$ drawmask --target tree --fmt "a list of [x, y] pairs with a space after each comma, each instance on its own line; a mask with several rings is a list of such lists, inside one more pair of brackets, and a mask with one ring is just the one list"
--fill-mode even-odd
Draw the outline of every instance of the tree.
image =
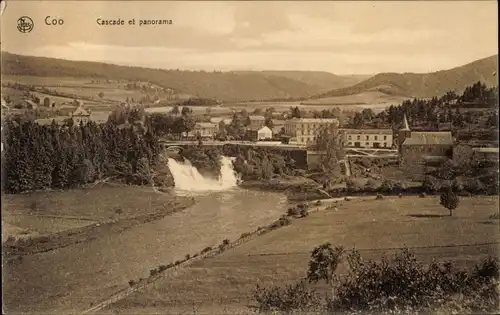
[[459, 199], [457, 195], [453, 192], [451, 187], [449, 187], [446, 192], [443, 192], [440, 197], [440, 203], [441, 205], [449, 210], [449, 215], [452, 216], [452, 212], [458, 207], [459, 203]]
[[338, 171], [340, 167], [338, 162], [343, 159], [342, 136], [339, 132], [337, 128], [332, 125], [328, 125], [320, 129], [316, 137], [315, 142], [315, 149], [319, 151], [325, 151], [325, 155], [321, 163], [321, 164], [325, 171], [329, 172]]
[[176, 115], [178, 115], [180, 112], [179, 107], [178, 105], [174, 105], [171, 111], [171, 114]]
[[291, 109], [291, 117], [294, 118], [301, 118], [302, 115], [300, 110], [297, 105], [296, 107], [292, 108]]
[[312, 251], [311, 258], [309, 262], [309, 267], [307, 273], [307, 278], [310, 283], [316, 283], [321, 280], [325, 280], [327, 284], [333, 280], [336, 269], [341, 260], [344, 253], [344, 249], [341, 245], [334, 248], [333, 249], [330, 243], [326, 243], [317, 247]]
[[187, 116], [187, 115], [192, 113], [192, 111], [189, 107], [185, 106], [183, 108], [182, 106], [181, 115], [183, 116]]
[[265, 121], [265, 126], [266, 126], [271, 129], [274, 127], [274, 126], [272, 118], [266, 118]]
[[226, 125], [223, 120], [221, 120], [218, 125], [217, 137], [219, 138], [226, 139], [227, 136]]
[[428, 176], [427, 175], [422, 183], [421, 188], [424, 192], [428, 193], [432, 193], [438, 190], [437, 184], [435, 180], [432, 177]]
[[104, 93], [103, 92], [99, 92], [98, 95], [101, 99], [102, 98], [104, 97]]

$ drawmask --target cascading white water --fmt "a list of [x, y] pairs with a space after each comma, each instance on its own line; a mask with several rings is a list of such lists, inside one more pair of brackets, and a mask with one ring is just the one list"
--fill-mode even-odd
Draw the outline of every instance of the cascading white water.
[[168, 166], [173, 176], [176, 189], [187, 191], [219, 191], [226, 190], [233, 187], [236, 187], [238, 179], [233, 169], [232, 161], [229, 157], [222, 156], [221, 161], [221, 174], [218, 180], [203, 177], [187, 158], [184, 162], [179, 162], [171, 158], [168, 159]]

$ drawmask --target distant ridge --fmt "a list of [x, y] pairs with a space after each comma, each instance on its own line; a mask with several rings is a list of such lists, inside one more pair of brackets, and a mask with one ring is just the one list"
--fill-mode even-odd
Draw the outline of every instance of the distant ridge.
[[358, 76], [354, 75], [337, 75], [329, 72], [319, 71], [290, 71], [268, 70], [263, 71], [234, 71], [237, 73], [250, 73], [261, 74], [267, 76], [282, 77], [295, 80], [316, 87], [324, 92], [334, 89], [348, 87], [358, 83], [371, 76], [362, 75]]
[[287, 72], [260, 72], [256, 71], [242, 72], [221, 72], [187, 71], [156, 69], [140, 67], [123, 66], [97, 62], [75, 61], [51, 58], [18, 55], [2, 51], [2, 75], [18, 75], [44, 77], [81, 77], [149, 81], [160, 86], [173, 89], [179, 92], [203, 98], [214, 98], [224, 101], [241, 101], [298, 98], [305, 98], [334, 88], [347, 86], [361, 81], [351, 78], [345, 78], [324, 72], [291, 71]]
[[348, 87], [336, 89], [314, 96], [315, 99], [328, 97], [354, 95], [370, 91], [378, 91], [389, 95], [393, 95], [424, 98], [442, 95], [451, 90], [461, 93], [466, 87], [478, 81], [482, 81], [489, 86], [498, 85], [498, 79], [496, 74], [498, 69], [498, 55], [493, 55], [455, 68], [429, 73], [380, 73], [368, 79]]

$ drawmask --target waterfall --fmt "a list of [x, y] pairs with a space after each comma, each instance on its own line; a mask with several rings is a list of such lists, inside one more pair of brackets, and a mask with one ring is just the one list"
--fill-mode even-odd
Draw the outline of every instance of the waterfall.
[[168, 165], [174, 179], [176, 189], [187, 191], [217, 191], [226, 190], [237, 186], [237, 177], [233, 169], [232, 161], [229, 157], [222, 156], [221, 161], [221, 174], [218, 180], [203, 177], [198, 171], [187, 159], [183, 162], [179, 162], [171, 158], [168, 159]]

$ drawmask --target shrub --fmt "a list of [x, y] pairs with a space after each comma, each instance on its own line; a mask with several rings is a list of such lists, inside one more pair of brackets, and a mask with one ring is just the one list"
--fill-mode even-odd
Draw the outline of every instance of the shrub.
[[168, 267], [165, 265], [160, 265], [158, 268], [158, 272], [162, 272], [166, 270]]
[[345, 181], [347, 182], [346, 183], [347, 191], [350, 192], [357, 192], [361, 191], [364, 187], [364, 186], [359, 180], [349, 179]]
[[291, 224], [291, 219], [285, 216], [282, 217], [274, 222], [269, 226], [269, 228], [274, 229]]
[[168, 263], [170, 264], [167, 264], [167, 268], [171, 268], [176, 264], [172, 263]]
[[185, 257], [186, 260], [189, 260], [191, 258], [190, 254], [186, 254]]
[[382, 194], [377, 194], [376, 199], [377, 200], [382, 200], [384, 198]]
[[439, 188], [436, 182], [432, 177], [428, 176], [427, 176], [422, 183], [421, 188], [425, 193], [433, 193], [439, 190]]
[[16, 238], [15, 238], [12, 236], [8, 236], [5, 242], [6, 245], [10, 245], [11, 246], [15, 244], [16, 242]]
[[483, 280], [489, 281], [494, 280], [498, 280], [500, 277], [500, 272], [499, 274], [500, 266], [500, 262], [498, 257], [489, 257], [484, 260], [483, 260], [481, 264], [475, 266], [474, 275], [480, 279]]
[[230, 240], [228, 239], [224, 239], [222, 243], [222, 245], [227, 246], [229, 246], [230, 242]]
[[133, 280], [129, 280], [128, 283], [131, 288], [133, 286], [137, 283]]
[[306, 208], [302, 208], [300, 211], [300, 217], [305, 217], [309, 215], [308, 209]]
[[175, 267], [176, 266], [182, 263], [184, 261], [178, 260], [174, 262]]
[[[442, 303], [448, 298], [459, 294], [463, 296], [476, 297], [477, 287], [476, 282], [479, 278], [460, 270], [455, 270], [450, 263], [441, 264], [433, 263], [429, 267], [424, 267], [409, 250], [405, 249], [395, 255], [391, 262], [384, 258], [381, 262], [367, 261], [362, 261], [358, 255], [357, 259], [348, 259], [350, 272], [346, 279], [340, 283], [336, 289], [336, 295], [328, 300], [328, 310], [334, 313], [349, 311], [367, 311], [377, 313], [406, 310], [421, 311]], [[485, 262], [486, 267], [477, 269], [486, 270], [491, 280], [495, 275], [495, 263]], [[494, 303], [487, 302], [487, 307], [492, 307]]]
[[208, 252], [212, 250], [212, 247], [209, 246], [205, 248], [200, 252], [203, 254]]
[[259, 312], [275, 312], [308, 311], [315, 308], [319, 305], [319, 299], [315, 291], [307, 286], [306, 281], [301, 281], [295, 284], [288, 285], [283, 288], [274, 286], [268, 289], [264, 288], [257, 284], [254, 294], [254, 297], [257, 303]]
[[419, 194], [420, 199], [421, 198], [425, 198], [426, 197], [426, 193], [424, 192], [423, 192]]
[[251, 233], [243, 233], [240, 235], [240, 239], [245, 238], [251, 235]]
[[368, 179], [365, 185], [364, 189], [367, 191], [373, 191], [377, 190], [378, 186], [378, 184], [372, 179]]
[[292, 207], [287, 210], [287, 216], [296, 216], [300, 214], [300, 209], [297, 207]]
[[158, 271], [157, 269], [151, 269], [150, 271], [150, 275], [151, 277], [157, 275]]

